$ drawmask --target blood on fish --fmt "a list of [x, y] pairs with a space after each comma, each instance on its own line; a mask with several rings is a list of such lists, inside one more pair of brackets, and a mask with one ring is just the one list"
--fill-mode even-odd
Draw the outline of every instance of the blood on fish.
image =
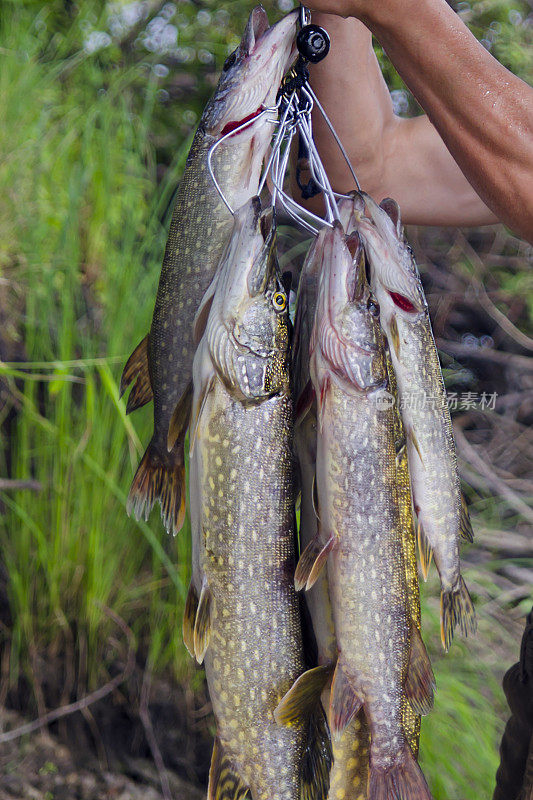
[[221, 133], [221, 136], [224, 136], [230, 133], [246, 123], [252, 120], [264, 110], [261, 105], [256, 111], [242, 119], [238, 121], [233, 121], [226, 124]]
[[416, 311], [416, 307], [404, 296], [400, 294], [395, 292], [389, 291], [391, 297], [396, 306], [398, 306], [401, 310], [412, 313]]

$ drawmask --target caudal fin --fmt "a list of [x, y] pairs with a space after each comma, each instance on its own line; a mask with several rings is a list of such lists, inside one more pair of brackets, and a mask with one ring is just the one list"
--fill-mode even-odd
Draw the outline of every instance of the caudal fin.
[[474, 607], [464, 580], [460, 576], [458, 586], [455, 591], [445, 592], [441, 592], [441, 638], [444, 649], [448, 650], [452, 641], [455, 627], [458, 626], [465, 637], [470, 633], [475, 633], [477, 626]]
[[406, 743], [395, 765], [385, 770], [373, 766], [371, 761], [368, 788], [368, 800], [433, 800], [422, 772], [414, 757], [407, 743]]
[[147, 521], [156, 500], [160, 502], [162, 520], [167, 531], [177, 534], [182, 527], [185, 515], [186, 496], [185, 487], [185, 474], [183, 440], [178, 441], [170, 453], [161, 450], [152, 439], [137, 469], [130, 490], [126, 507], [128, 515], [133, 515], [138, 521], [142, 516]]

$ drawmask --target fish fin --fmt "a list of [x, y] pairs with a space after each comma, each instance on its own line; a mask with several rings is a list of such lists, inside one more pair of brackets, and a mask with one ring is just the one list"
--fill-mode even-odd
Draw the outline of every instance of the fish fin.
[[320, 396], [318, 400], [317, 418], [319, 431], [322, 432], [326, 401], [327, 393], [330, 386], [330, 378], [329, 374], [326, 374], [321, 384], [320, 389]]
[[403, 231], [399, 206], [397, 202], [391, 198], [386, 197], [380, 202], [379, 207], [383, 209], [391, 219], [396, 230], [397, 236], [401, 239], [403, 235]]
[[417, 714], [425, 717], [432, 709], [434, 700], [435, 680], [429, 657], [418, 628], [413, 623], [411, 627], [410, 646], [410, 653], [405, 685], [406, 696], [413, 710]]
[[299, 396], [295, 404], [295, 426], [301, 424], [312, 407], [314, 401], [316, 396], [314, 388], [311, 380], [308, 380], [305, 386]]
[[332, 534], [324, 544], [320, 531], [311, 541], [304, 550], [301, 555], [297, 565], [294, 578], [296, 591], [301, 591], [304, 587], [307, 591], [313, 586], [326, 562], [328, 555], [336, 544], [338, 539]]
[[200, 389], [193, 404], [191, 414], [189, 441], [189, 454], [193, 454], [197, 436], [199, 421], [203, 410], [210, 392], [214, 385], [217, 377], [213, 373]]
[[417, 535], [419, 554], [422, 574], [425, 582], [427, 581], [428, 573], [432, 558], [433, 552], [431, 546], [423, 529], [423, 527], [419, 520], [417, 522]]
[[319, 509], [319, 504], [317, 484], [316, 471], [313, 476], [312, 489], [312, 504], [314, 512], [318, 520], [320, 520]]
[[302, 758], [300, 770], [300, 791], [299, 800], [327, 800], [330, 783], [330, 772], [333, 761], [332, 747], [328, 724], [321, 704], [317, 700], [317, 705], [309, 717], [307, 734], [305, 741], [305, 748]]
[[194, 651], [197, 662], [202, 664], [209, 643], [211, 628], [211, 619], [212, 595], [206, 580], [204, 578], [198, 604], [194, 626]]
[[394, 316], [392, 316], [389, 324], [390, 330], [390, 340], [397, 358], [401, 357], [400, 356], [400, 339], [396, 319]]
[[240, 777], [234, 765], [224, 752], [222, 745], [218, 736], [216, 736], [214, 742], [211, 764], [209, 773], [208, 794], [208, 800], [252, 800], [250, 790]]
[[409, 439], [416, 451], [421, 461], [422, 465], [424, 465], [424, 461], [418, 441], [415, 433], [412, 428], [407, 428], [406, 433], [407, 438]]
[[460, 530], [459, 528], [460, 535], [463, 539], [471, 543], [474, 541], [474, 536], [467, 503], [464, 495], [461, 491], [461, 501], [460, 524]]
[[189, 585], [183, 618], [182, 627], [183, 641], [191, 657], [195, 658], [194, 643], [194, 629], [199, 600], [197, 593], [192, 581]]
[[422, 772], [411, 751], [406, 741], [400, 755], [395, 764], [387, 769], [381, 769], [371, 764], [368, 782], [368, 800], [433, 800]]
[[320, 695], [333, 674], [334, 664], [329, 663], [306, 671], [298, 678], [281, 700], [274, 712], [274, 716], [277, 723], [286, 727], [298, 726], [320, 703]]
[[143, 517], [147, 521], [155, 502], [159, 500], [161, 507], [161, 516], [167, 532], [178, 533], [184, 522], [186, 497], [185, 486], [185, 475], [183, 441], [178, 442], [170, 453], [162, 453], [152, 439], [146, 450], [134, 476], [128, 497], [126, 508], [128, 515], [133, 515], [138, 521]]
[[189, 424], [191, 413], [193, 390], [192, 381], [189, 381], [173, 412], [169, 425], [167, 437], [167, 450], [170, 452], [178, 439], [179, 438], [185, 439], [185, 435]]
[[441, 639], [444, 648], [447, 652], [452, 642], [455, 626], [459, 625], [461, 631], [464, 636], [467, 636], [469, 632], [474, 634], [477, 628], [476, 617], [474, 607], [467, 588], [463, 578], [460, 576], [457, 590], [441, 593]]
[[362, 707], [363, 701], [351, 686], [340, 661], [338, 661], [334, 672], [331, 689], [330, 699], [329, 722], [331, 733], [334, 738], [338, 738], [349, 724]]
[[122, 397], [127, 388], [134, 379], [136, 380], [128, 399], [126, 410], [127, 414], [143, 406], [154, 398], [149, 374], [148, 361], [148, 333], [141, 341], [130, 356], [123, 370], [120, 383], [119, 397]]
[[197, 346], [204, 333], [215, 292], [218, 279], [218, 272], [212, 280], [210, 284], [205, 292], [196, 312], [193, 322], [193, 342]]

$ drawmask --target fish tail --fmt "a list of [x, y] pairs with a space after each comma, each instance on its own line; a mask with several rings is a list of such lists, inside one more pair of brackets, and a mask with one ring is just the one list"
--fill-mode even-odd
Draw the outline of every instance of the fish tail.
[[472, 543], [474, 539], [473, 529], [471, 523], [466, 499], [463, 493], [461, 493], [460, 527], [459, 531], [462, 538], [468, 542]]
[[305, 749], [302, 759], [300, 771], [300, 800], [327, 800], [330, 782], [330, 772], [333, 761], [331, 740], [327, 721], [321, 705], [319, 701], [309, 717]]
[[216, 736], [214, 743], [210, 769], [209, 773], [208, 794], [208, 800], [252, 800], [250, 790], [241, 778], [234, 764], [225, 752], [218, 736]]
[[126, 507], [128, 515], [133, 515], [138, 521], [142, 516], [147, 521], [157, 499], [160, 503], [162, 519], [167, 532], [178, 533], [184, 522], [186, 497], [185, 486], [185, 469], [184, 462], [183, 441], [178, 441], [170, 453], [161, 452], [153, 438], [148, 446], [135, 474], [130, 490]]
[[476, 618], [474, 607], [467, 588], [462, 576], [460, 576], [457, 588], [451, 591], [441, 593], [441, 641], [446, 652], [450, 647], [456, 625], [458, 624], [462, 633], [465, 637], [470, 633], [475, 633], [477, 627]]
[[120, 383], [119, 396], [122, 397], [128, 386], [135, 380], [134, 384], [127, 401], [126, 413], [128, 414], [150, 402], [153, 398], [153, 393], [149, 374], [148, 361], [148, 335], [146, 335], [137, 346], [129, 358], [125, 366], [122, 374]]
[[405, 743], [399, 759], [393, 767], [386, 769], [371, 766], [368, 785], [368, 800], [433, 800], [422, 772], [413, 755], [407, 743]]

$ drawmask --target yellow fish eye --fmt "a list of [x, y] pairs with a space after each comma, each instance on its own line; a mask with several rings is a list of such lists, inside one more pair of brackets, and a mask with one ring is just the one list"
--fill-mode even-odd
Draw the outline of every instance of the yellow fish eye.
[[287, 301], [286, 297], [284, 293], [278, 291], [273, 294], [272, 299], [272, 303], [276, 311], [283, 311], [286, 307]]

